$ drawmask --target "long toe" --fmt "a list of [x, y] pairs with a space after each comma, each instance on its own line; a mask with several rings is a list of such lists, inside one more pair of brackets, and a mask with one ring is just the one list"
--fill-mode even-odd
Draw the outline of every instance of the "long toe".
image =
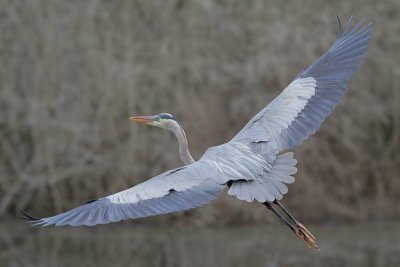
[[300, 223], [296, 223], [297, 227], [295, 234], [302, 240], [303, 240], [310, 249], [320, 250], [316, 242], [316, 239], [306, 227]]

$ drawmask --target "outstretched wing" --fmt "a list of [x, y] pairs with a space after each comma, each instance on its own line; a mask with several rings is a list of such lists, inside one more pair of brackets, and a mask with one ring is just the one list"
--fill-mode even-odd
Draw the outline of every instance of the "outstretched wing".
[[337, 104], [346, 91], [349, 81], [354, 75], [366, 54], [370, 38], [371, 28], [370, 24], [364, 26], [362, 20], [353, 28], [351, 18], [343, 32], [341, 28], [340, 19], [337, 39], [330, 49], [314, 63], [299, 74], [293, 82], [277, 97], [254, 117], [248, 123], [231, 141], [238, 141], [252, 144], [258, 151], [263, 154], [290, 149], [299, 144], [318, 130], [321, 124]]
[[42, 218], [27, 217], [38, 225], [46, 226], [51, 225], [59, 226], [63, 225], [78, 226], [83, 225], [90, 226], [100, 224], [105, 224], [127, 219], [131, 219], [185, 210], [197, 207], [205, 204], [216, 198], [222, 191], [225, 186], [217, 183], [211, 179], [205, 177], [201, 172], [208, 171], [195, 166], [190, 166], [170, 171], [155, 177], [131, 188], [109, 196], [91, 202], [61, 214], [52, 217]]

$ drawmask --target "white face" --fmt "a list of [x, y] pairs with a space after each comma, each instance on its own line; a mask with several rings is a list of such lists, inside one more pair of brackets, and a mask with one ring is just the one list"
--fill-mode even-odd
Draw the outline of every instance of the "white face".
[[169, 129], [171, 130], [175, 128], [179, 125], [174, 116], [168, 113], [162, 113], [160, 114], [155, 116], [154, 124], [152, 125], [157, 126], [163, 128]]

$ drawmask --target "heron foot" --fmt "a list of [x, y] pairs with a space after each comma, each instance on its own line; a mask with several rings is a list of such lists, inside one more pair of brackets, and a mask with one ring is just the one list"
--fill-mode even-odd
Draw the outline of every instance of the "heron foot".
[[278, 205], [284, 212], [287, 215], [288, 219], [283, 216], [272, 206], [272, 203], [267, 202], [263, 203], [263, 204], [281, 219], [296, 235], [300, 239], [305, 242], [305, 243], [310, 249], [314, 249], [318, 251], [320, 250], [316, 242], [316, 239], [312, 233], [302, 224], [295, 219], [289, 212], [279, 201], [275, 200], [273, 204]]
[[305, 226], [298, 222], [296, 224], [296, 231], [294, 231], [297, 236], [306, 243], [306, 244], [310, 249], [314, 249], [318, 251], [320, 250], [316, 242], [316, 238], [314, 236]]

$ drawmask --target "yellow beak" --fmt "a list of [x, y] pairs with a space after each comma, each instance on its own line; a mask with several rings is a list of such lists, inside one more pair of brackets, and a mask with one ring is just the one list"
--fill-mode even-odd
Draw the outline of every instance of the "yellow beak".
[[152, 124], [155, 120], [155, 116], [137, 116], [129, 118], [131, 120], [135, 122], [145, 123], [148, 124]]

